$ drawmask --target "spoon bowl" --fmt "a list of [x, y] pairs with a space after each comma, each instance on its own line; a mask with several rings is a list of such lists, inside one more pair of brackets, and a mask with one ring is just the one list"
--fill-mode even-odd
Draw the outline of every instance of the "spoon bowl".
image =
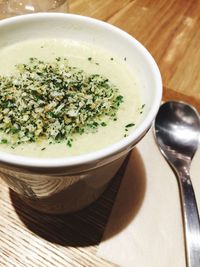
[[200, 126], [200, 121], [199, 116], [197, 112], [194, 108], [189, 105], [182, 102], [170, 101], [161, 106], [155, 121], [155, 132], [158, 144], [162, 150], [163, 155], [168, 158], [175, 164], [178, 163], [179, 159], [187, 161], [189, 165], [198, 147], [199, 140]]
[[176, 174], [178, 181], [180, 192], [185, 233], [186, 255], [187, 267], [195, 267], [200, 266], [200, 226], [198, 210], [192, 183], [190, 178], [189, 171], [192, 159], [198, 147], [200, 130], [200, 120], [198, 112], [191, 106], [182, 102], [170, 101], [163, 104], [160, 108], [155, 120], [154, 129], [154, 133], [159, 149]]

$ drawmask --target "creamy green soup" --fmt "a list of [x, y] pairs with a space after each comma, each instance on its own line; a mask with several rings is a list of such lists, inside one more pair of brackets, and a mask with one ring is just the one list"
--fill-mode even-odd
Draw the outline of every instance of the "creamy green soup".
[[125, 58], [121, 59], [98, 47], [65, 39], [46, 39], [44, 40], [31, 40], [18, 43], [0, 49], [0, 76], [8, 76], [15, 75], [16, 69], [16, 65], [23, 64], [28, 64], [31, 58], [35, 58], [44, 62], [51, 62], [59, 58], [65, 58], [70, 66], [83, 70], [88, 75], [92, 74], [104, 76], [118, 89], [118, 94], [123, 97], [123, 101], [120, 105], [115, 118], [101, 118], [105, 123], [99, 126], [95, 131], [85, 132], [81, 134], [77, 133], [72, 135], [73, 143], [68, 140], [63, 140], [59, 142], [50, 142], [43, 137], [35, 142], [24, 142], [18, 145], [13, 146], [9, 144], [9, 136], [4, 132], [0, 130], [0, 150], [15, 154], [34, 157], [63, 157], [82, 154], [92, 152], [103, 148], [114, 143], [127, 136], [136, 127], [142, 115], [144, 104], [141, 100], [138, 83], [133, 71], [129, 69], [126, 63], [129, 60]]

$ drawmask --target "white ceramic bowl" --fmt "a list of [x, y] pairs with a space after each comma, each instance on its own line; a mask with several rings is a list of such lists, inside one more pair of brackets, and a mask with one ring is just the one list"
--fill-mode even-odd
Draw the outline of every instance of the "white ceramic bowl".
[[101, 46], [105, 49], [115, 54], [120, 58], [128, 58], [127, 64], [133, 68], [141, 84], [141, 94], [144, 100], [145, 106], [145, 114], [142, 120], [133, 132], [127, 137], [116, 143], [96, 152], [83, 155], [64, 158], [47, 159], [24, 157], [0, 152], [0, 168], [1, 176], [13, 190], [17, 192], [27, 203], [36, 209], [49, 213], [56, 213], [71, 212], [81, 208], [89, 204], [97, 198], [105, 189], [111, 179], [117, 171], [128, 153], [145, 134], [150, 127], [158, 111], [162, 95], [162, 83], [159, 70], [154, 60], [148, 51], [135, 39], [125, 32], [113, 26], [101, 21], [86, 17], [71, 14], [51, 13], [38, 13], [38, 14], [19, 16], [0, 21], [0, 48], [9, 44], [29, 39], [38, 38], [58, 38], [63, 37], [70, 38], [74, 40], [87, 42], [91, 44]]

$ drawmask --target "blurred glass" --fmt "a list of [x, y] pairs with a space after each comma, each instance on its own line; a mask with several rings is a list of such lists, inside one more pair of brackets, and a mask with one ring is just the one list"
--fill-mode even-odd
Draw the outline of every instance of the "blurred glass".
[[0, 19], [2, 19], [8, 17], [8, 5], [7, 1], [1, 0], [0, 1]]
[[13, 16], [30, 13], [41, 12], [62, 12], [64, 13], [68, 11], [68, 1], [66, 0], [0, 0], [0, 19], [3, 18]]

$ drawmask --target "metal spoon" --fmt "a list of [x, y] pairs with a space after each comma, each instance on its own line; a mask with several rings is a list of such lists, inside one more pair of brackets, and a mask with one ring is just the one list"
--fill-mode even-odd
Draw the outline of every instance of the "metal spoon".
[[198, 210], [194, 192], [190, 178], [189, 171], [192, 159], [198, 147], [200, 130], [200, 119], [196, 110], [186, 103], [174, 101], [170, 101], [162, 104], [155, 120], [155, 125], [154, 132], [157, 143], [161, 152], [175, 172], [178, 179], [182, 209], [183, 218], [185, 229], [186, 263], [188, 267], [200, 267], [200, 224]]

